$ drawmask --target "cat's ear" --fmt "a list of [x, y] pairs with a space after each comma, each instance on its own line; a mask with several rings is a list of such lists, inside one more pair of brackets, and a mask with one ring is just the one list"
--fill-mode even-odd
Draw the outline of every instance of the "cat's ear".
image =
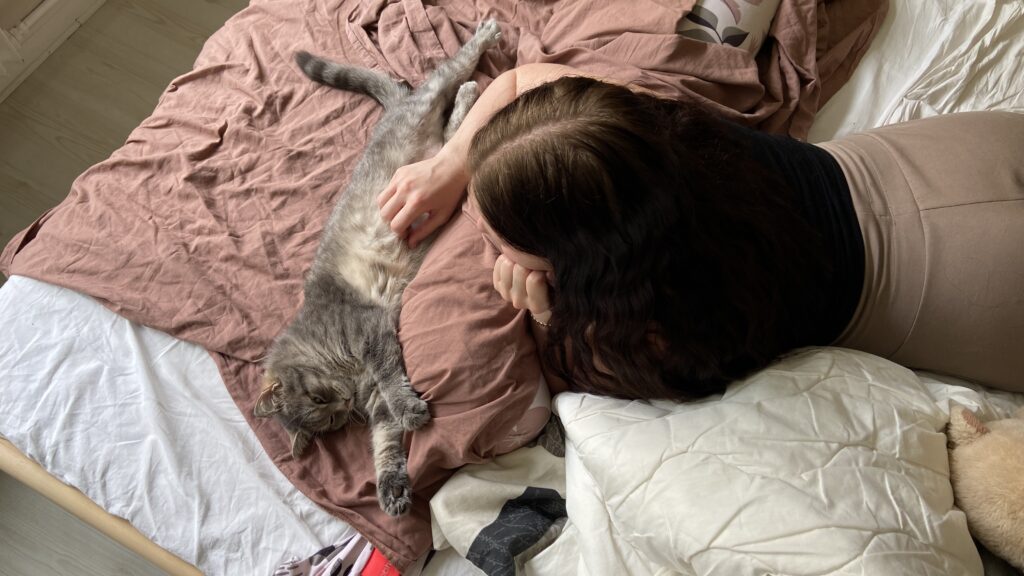
[[291, 441], [291, 451], [293, 458], [298, 459], [306, 450], [312, 437], [310, 433], [304, 430], [296, 430], [286, 429]]
[[948, 446], [952, 449], [972, 442], [991, 431], [981, 421], [974, 412], [959, 404], [952, 403], [950, 407], [950, 421], [947, 428]]
[[269, 417], [279, 412], [280, 406], [277, 400], [277, 395], [281, 385], [279, 381], [268, 375], [265, 379], [265, 385], [258, 398], [254, 406], [253, 411], [254, 416], [261, 418]]

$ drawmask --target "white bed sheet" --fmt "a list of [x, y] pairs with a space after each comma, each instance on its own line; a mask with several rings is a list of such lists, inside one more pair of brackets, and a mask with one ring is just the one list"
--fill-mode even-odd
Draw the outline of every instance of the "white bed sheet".
[[79, 489], [110, 513], [127, 519], [147, 537], [209, 574], [271, 574], [278, 563], [294, 555], [307, 555], [353, 531], [346, 523], [328, 514], [294, 488], [269, 459], [227, 392], [213, 360], [203, 348], [125, 320], [90, 298], [73, 291], [16, 275], [0, 289], [0, 326], [4, 327], [0, 348], [0, 434], [58, 478]]
[[818, 113], [808, 137], [809, 142], [820, 142], [874, 127], [941, 114], [985, 110], [1007, 110], [1024, 112], [1024, 3], [1019, 0], [890, 0], [890, 10], [879, 32], [849, 80]]

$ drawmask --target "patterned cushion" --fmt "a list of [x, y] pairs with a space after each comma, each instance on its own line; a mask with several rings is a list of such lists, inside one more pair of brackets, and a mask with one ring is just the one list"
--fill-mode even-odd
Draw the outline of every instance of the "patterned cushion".
[[779, 4], [779, 0], [699, 0], [692, 9], [680, 22], [677, 28], [678, 33], [686, 37], [711, 43], [729, 45], [753, 54], [758, 52], [767, 34]]

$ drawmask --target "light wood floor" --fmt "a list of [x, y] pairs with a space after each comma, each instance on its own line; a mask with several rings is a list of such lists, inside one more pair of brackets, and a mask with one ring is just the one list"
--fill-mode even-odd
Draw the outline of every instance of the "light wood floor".
[[0, 576], [23, 576], [47, 574], [60, 575], [104, 575], [163, 576], [164, 572], [144, 559], [109, 539], [101, 533], [6, 474], [0, 473], [0, 539]]
[[[169, 80], [189, 70], [203, 43], [224, 21], [247, 4], [247, 0], [109, 0], [42, 64], [28, 79], [0, 104], [0, 247], [47, 209], [62, 201], [77, 175], [122, 145], [130, 131], [150, 113]], [[148, 575], [164, 573], [8, 476], [0, 473], [0, 576], [55, 575]]]
[[109, 0], [0, 105], [0, 247], [45, 211], [65, 198], [74, 179], [88, 167], [102, 160], [123, 144], [130, 131], [151, 112], [158, 98], [171, 79], [189, 70], [204, 41], [229, 17], [247, 4], [247, 0]]

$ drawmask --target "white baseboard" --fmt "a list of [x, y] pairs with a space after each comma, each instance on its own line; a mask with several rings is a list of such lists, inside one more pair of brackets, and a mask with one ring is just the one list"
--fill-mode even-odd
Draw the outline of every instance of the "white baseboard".
[[0, 30], [0, 103], [86, 20], [103, 4], [104, 0], [45, 0], [14, 29]]

